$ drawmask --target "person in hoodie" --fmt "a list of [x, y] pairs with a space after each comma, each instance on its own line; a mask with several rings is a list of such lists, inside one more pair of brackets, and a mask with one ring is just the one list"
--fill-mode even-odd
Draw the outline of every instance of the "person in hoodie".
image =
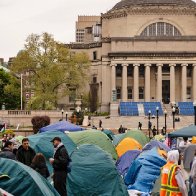
[[13, 148], [14, 146], [12, 142], [11, 141], [7, 141], [4, 146], [1, 152], [0, 153], [0, 157], [4, 158], [13, 159], [11, 160], [16, 160], [16, 157], [14, 153], [13, 152]]
[[29, 146], [29, 140], [28, 138], [23, 138], [22, 143], [22, 144], [18, 149], [16, 156], [17, 160], [22, 163], [28, 166], [30, 166], [34, 157], [36, 154], [34, 150]]
[[50, 175], [46, 164], [46, 160], [43, 154], [41, 153], [37, 153], [39, 154], [36, 154], [32, 161], [31, 165], [30, 166], [30, 167], [42, 175], [43, 177], [48, 178]]

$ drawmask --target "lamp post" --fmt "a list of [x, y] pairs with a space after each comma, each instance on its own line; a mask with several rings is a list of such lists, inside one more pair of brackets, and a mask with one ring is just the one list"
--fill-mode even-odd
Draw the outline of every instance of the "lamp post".
[[62, 121], [63, 119], [64, 109], [63, 111], [63, 109], [61, 110], [62, 116]]
[[194, 108], [194, 124], [196, 127], [196, 102], [195, 100], [193, 104]]
[[175, 130], [175, 114], [176, 110], [174, 106], [172, 109], [173, 121], [173, 130]]
[[66, 122], [68, 118], [68, 112], [66, 111], [65, 115], [66, 113]]
[[167, 127], [166, 120], [167, 114], [167, 110], [164, 110], [165, 120], [165, 135], [167, 132]]
[[150, 139], [150, 133], [151, 125], [150, 118], [151, 114], [151, 110], [149, 110], [148, 113], [148, 121], [149, 119], [148, 123], [149, 137]]
[[159, 134], [159, 107], [157, 105], [156, 109], [157, 117], [157, 134]]

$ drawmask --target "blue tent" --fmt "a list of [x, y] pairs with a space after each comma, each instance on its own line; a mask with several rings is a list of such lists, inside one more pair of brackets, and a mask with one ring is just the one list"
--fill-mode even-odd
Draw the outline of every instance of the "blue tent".
[[125, 177], [125, 183], [130, 186], [128, 186], [128, 189], [136, 190], [148, 193], [150, 193], [152, 190], [156, 181], [160, 175], [161, 171], [161, 167], [165, 165], [166, 161], [163, 157], [158, 154], [157, 148], [153, 148], [152, 150], [146, 151], [140, 154], [137, 158], [132, 164], [129, 169], [126, 176]]
[[141, 152], [142, 151], [136, 150], [132, 150], [128, 151], [120, 157], [116, 163], [116, 166], [120, 174], [124, 176], [126, 173], [128, 169], [132, 163], [137, 157]]
[[155, 140], [154, 140], [150, 142], [143, 147], [143, 151], [148, 150], [150, 150], [155, 147], [158, 147], [162, 150], [168, 151], [167, 152], [171, 150], [169, 147], [168, 147], [163, 143], [159, 141]]
[[45, 127], [42, 127], [39, 131], [40, 133], [44, 132], [53, 131], [58, 131], [62, 132], [67, 131], [73, 132], [74, 131], [78, 131], [85, 130], [82, 127], [75, 125], [67, 121], [59, 121], [59, 122], [49, 125]]

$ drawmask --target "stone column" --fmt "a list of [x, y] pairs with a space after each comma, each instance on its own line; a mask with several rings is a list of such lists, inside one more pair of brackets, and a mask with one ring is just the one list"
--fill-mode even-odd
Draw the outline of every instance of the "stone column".
[[156, 98], [158, 102], [162, 102], [162, 68], [163, 64], [157, 64], [157, 87], [156, 91], [157, 89], [157, 94]]
[[181, 75], [182, 73], [181, 78], [181, 88], [182, 86], [181, 91], [181, 101], [186, 102], [187, 100], [187, 68], [188, 64], [183, 64], [181, 65], [182, 69]]
[[150, 68], [151, 64], [146, 64], [144, 65], [145, 67], [145, 101], [148, 102], [150, 101]]
[[123, 68], [122, 73], [122, 99], [123, 101], [127, 101], [127, 95], [128, 97], [127, 90], [127, 68], [128, 64], [122, 64]]
[[136, 103], [139, 99], [139, 66], [141, 65], [137, 64], [133, 64], [134, 68], [134, 100]]
[[116, 64], [111, 64], [111, 69], [112, 67], [111, 74], [111, 91], [114, 90], [116, 90]]
[[176, 64], [171, 64], [169, 65], [170, 67], [170, 101], [173, 105], [175, 102], [175, 68]]
[[193, 77], [192, 75], [193, 79], [192, 78], [193, 84], [192, 82], [193, 85], [192, 87], [193, 91], [192, 89], [193, 94], [192, 99], [193, 102], [196, 101], [196, 63], [194, 64], [193, 65]]

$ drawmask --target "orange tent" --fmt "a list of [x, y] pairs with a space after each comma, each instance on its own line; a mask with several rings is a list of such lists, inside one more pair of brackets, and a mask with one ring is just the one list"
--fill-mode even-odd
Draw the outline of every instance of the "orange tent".
[[132, 138], [125, 138], [117, 145], [116, 149], [118, 156], [119, 157], [120, 157], [125, 153], [130, 150], [140, 150], [142, 149], [142, 145], [139, 142]]

